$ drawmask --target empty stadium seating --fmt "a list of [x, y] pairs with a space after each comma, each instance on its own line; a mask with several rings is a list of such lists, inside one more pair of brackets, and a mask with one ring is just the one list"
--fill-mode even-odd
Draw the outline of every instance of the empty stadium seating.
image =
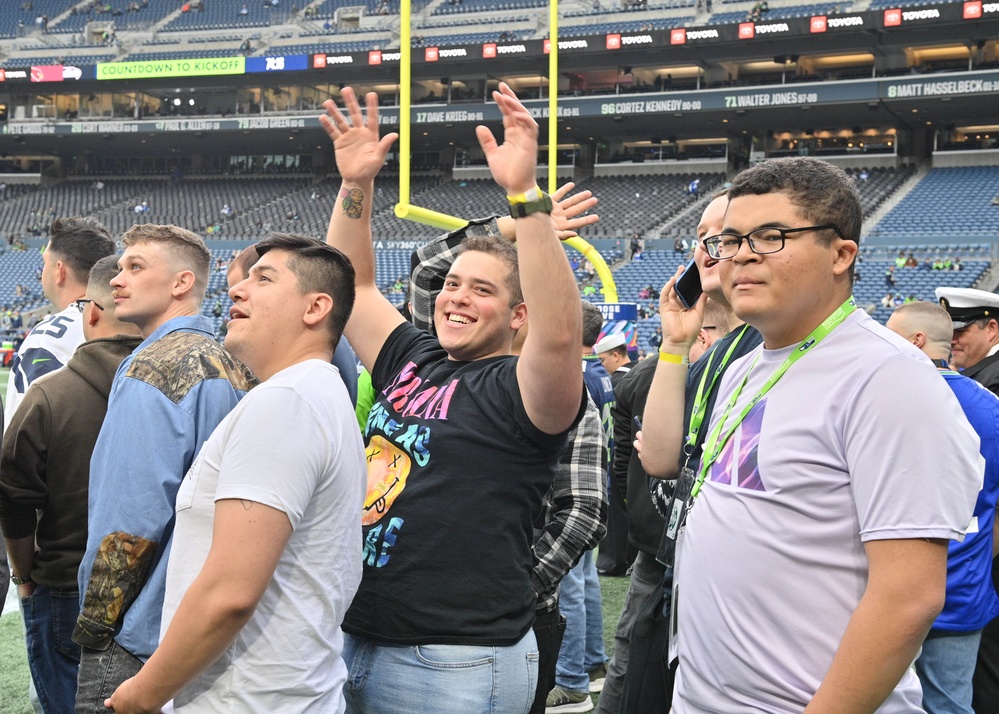
[[[74, 179], [47, 186], [10, 184], [0, 196], [0, 238], [44, 238], [51, 218], [57, 215], [93, 214], [118, 235], [134, 223], [175, 223], [193, 229], [210, 240], [235, 239], [237, 248], [276, 230], [323, 237], [339, 184], [336, 176], [317, 181], [309, 176], [188, 178], [176, 183], [164, 177], [136, 179], [105, 178], [99, 190], [92, 179]], [[879, 304], [888, 289], [883, 276], [899, 251], [913, 252], [922, 267], [897, 270], [893, 295], [931, 301], [936, 286], [973, 287], [992, 266], [992, 245], [980, 241], [999, 239], [999, 206], [990, 205], [999, 184], [999, 167], [987, 168], [940, 169], [931, 171], [876, 229], [882, 242], [890, 238], [895, 245], [863, 244], [855, 292], [859, 302], [883, 322], [891, 313]], [[615, 239], [600, 254], [614, 268], [619, 300], [642, 303], [652, 316], [639, 322], [642, 348], [658, 323], [655, 307], [662, 284], [687, 257], [686, 251], [669, 250], [674, 238], [692, 239], [703, 205], [725, 179], [724, 174], [701, 174], [700, 198], [695, 200], [686, 189], [694, 174], [669, 176], [602, 176], [579, 181], [578, 190], [589, 189], [599, 198], [600, 223], [579, 231], [585, 240]], [[398, 219], [392, 211], [399, 197], [396, 177], [384, 176], [373, 198], [373, 232], [379, 244], [377, 281], [392, 302], [401, 303], [404, 295], [388, 289], [409, 271], [409, 250], [382, 249], [383, 242], [427, 240], [441, 233], [439, 229]], [[502, 191], [490, 180], [443, 180], [439, 175], [413, 176], [410, 203], [450, 215], [477, 217], [503, 212]], [[8, 251], [0, 257], [0, 306], [16, 304], [27, 310], [44, 304], [35, 272], [40, 264], [36, 250]], [[866, 216], [886, 200], [913, 174], [912, 166], [899, 169], [870, 169], [862, 180], [859, 169], [853, 170]], [[659, 235], [667, 242], [645, 251], [640, 260], [622, 263], [624, 246], [634, 236]], [[226, 315], [229, 306], [223, 269], [213, 273], [203, 311], [210, 315], [217, 299]], [[934, 226], [962, 237], [943, 245], [912, 241], [914, 231], [931, 232]], [[927, 263], [942, 257], [960, 258], [961, 271], [930, 270]], [[600, 283], [580, 267], [577, 274], [581, 290], [591, 283], [598, 290], [587, 298], [601, 302]], [[215, 250], [215, 257], [228, 263], [234, 249]], [[226, 221], [219, 212], [226, 202], [236, 213]], [[640, 289], [652, 285], [653, 296], [639, 300]], [[133, 208], [146, 200], [151, 210], [136, 214]], [[26, 295], [15, 297], [14, 285], [26, 286]], [[574, 249], [566, 248], [570, 258], [583, 259]]]
[[999, 191], [999, 167], [933, 168], [900, 203], [880, 221], [870, 234], [885, 240], [900, 242], [930, 235], [952, 237], [968, 241], [995, 238], [999, 233], [999, 206], [991, 204]]

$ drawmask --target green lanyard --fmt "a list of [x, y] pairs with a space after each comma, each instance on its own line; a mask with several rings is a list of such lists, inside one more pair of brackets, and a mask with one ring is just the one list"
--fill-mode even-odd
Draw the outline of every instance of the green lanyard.
[[[688, 434], [685, 444], [685, 451], [694, 445], [706, 412], [706, 405], [717, 382], [749, 327], [748, 325], [744, 325], [740, 333], [732, 342], [720, 363], [712, 372], [716, 352], [713, 350], [702, 376], [695, 394], [694, 405], [691, 412]], [[691, 454], [687, 453], [688, 460]], [[707, 383], [710, 376], [710, 384]]]
[[748, 403], [727, 430], [722, 434], [729, 417], [759, 357], [755, 360], [730, 398], [721, 419], [706, 441], [704, 449], [704, 455], [698, 477], [691, 491], [691, 501], [697, 496], [711, 466], [717, 459], [728, 440], [748, 414], [759, 401], [779, 380], [790, 367], [825, 338], [857, 308], [852, 295], [799, 344], [767, 380], [756, 395]]

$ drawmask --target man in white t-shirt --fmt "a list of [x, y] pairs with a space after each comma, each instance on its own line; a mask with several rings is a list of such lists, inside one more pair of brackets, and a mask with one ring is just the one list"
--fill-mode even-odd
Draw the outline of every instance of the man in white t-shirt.
[[363, 446], [346, 389], [330, 359], [354, 303], [354, 271], [346, 257], [334, 248], [305, 237], [276, 234], [256, 246], [260, 258], [245, 279], [229, 291], [234, 302], [225, 345], [262, 380], [217, 427], [194, 462], [178, 492], [176, 525], [167, 573], [161, 643], [140, 672], [120, 686], [105, 704], [119, 713], [157, 711], [171, 699], [177, 713], [260, 712], [342, 712], [345, 708], [342, 690], [347, 674], [342, 658], [343, 636], [339, 626], [361, 578], [361, 510], [367, 478]]
[[[952, 393], [917, 349], [856, 310], [850, 294], [862, 216], [854, 184], [842, 170], [812, 158], [771, 159], [738, 175], [730, 191], [723, 233], [703, 240], [708, 254], [718, 261], [722, 288], [736, 315], [760, 331], [765, 344], [732, 364], [725, 374], [709, 421], [696, 493], [677, 547], [675, 606], [678, 632], [670, 639], [680, 658], [673, 709], [678, 714], [744, 712], [922, 712], [920, 686], [911, 666], [928, 629], [944, 604], [948, 540], [963, 538], [982, 480], [977, 438]], [[693, 342], [696, 319], [686, 319], [674, 291], [666, 304], [671, 343]], [[659, 358], [685, 374], [685, 359], [668, 351]]]

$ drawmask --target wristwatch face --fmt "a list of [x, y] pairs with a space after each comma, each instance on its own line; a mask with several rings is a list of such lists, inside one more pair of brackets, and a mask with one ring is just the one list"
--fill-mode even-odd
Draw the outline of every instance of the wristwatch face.
[[32, 582], [31, 578], [30, 576], [22, 578], [17, 576], [11, 575], [11, 582], [15, 585], [20, 586]]

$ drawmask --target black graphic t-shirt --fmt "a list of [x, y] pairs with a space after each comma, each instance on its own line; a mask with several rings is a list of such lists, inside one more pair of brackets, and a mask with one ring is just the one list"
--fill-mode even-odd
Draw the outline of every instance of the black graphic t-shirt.
[[368, 484], [363, 513], [363, 577], [342, 627], [348, 633], [399, 644], [509, 645], [517, 642], [533, 624], [535, 598], [531, 586], [533, 519], [551, 482], [567, 435], [546, 435], [531, 424], [521, 398], [516, 375], [517, 358], [504, 356], [468, 362], [450, 361], [436, 338], [406, 323], [397, 328], [387, 340], [375, 364], [371, 379], [377, 395], [366, 425]]

